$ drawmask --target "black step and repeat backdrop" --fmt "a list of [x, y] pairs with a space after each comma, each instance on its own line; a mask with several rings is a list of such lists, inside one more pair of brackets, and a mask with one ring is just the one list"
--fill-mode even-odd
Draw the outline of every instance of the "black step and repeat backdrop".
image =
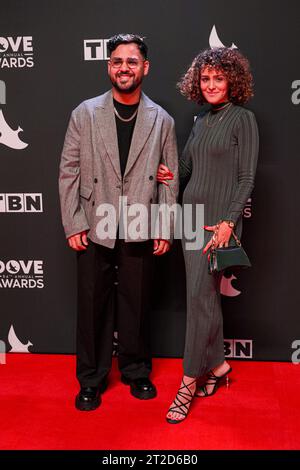
[[[107, 78], [107, 38], [118, 32], [136, 32], [146, 37], [150, 51], [151, 71], [144, 83], [144, 91], [173, 115], [176, 122], [179, 150], [182, 150], [198, 110], [197, 106], [185, 100], [176, 89], [176, 82], [200, 49], [222, 45], [237, 47], [250, 59], [255, 79], [255, 97], [247, 106], [255, 112], [259, 126], [261, 143], [256, 187], [244, 210], [244, 244], [253, 263], [253, 269], [223, 278], [222, 285], [226, 353], [228, 357], [264, 360], [298, 361], [300, 356], [299, 281], [299, 203], [300, 70], [299, 47], [300, 5], [298, 0], [280, 1], [198, 0], [106, 1], [96, 0], [0, 0], [0, 11], [0, 292], [1, 300], [0, 333], [1, 347], [7, 351], [38, 353], [73, 353], [75, 348], [76, 304], [76, 268], [75, 255], [67, 246], [61, 225], [57, 181], [60, 154], [70, 113], [82, 100], [101, 94], [111, 86]], [[180, 242], [176, 241], [171, 253], [158, 261], [153, 294], [153, 353], [158, 356], [178, 357], [182, 355], [185, 330], [185, 274]]]

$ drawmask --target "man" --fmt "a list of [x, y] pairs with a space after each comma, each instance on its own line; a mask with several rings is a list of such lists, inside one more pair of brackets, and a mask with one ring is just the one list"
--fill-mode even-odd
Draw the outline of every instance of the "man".
[[[156, 390], [149, 378], [151, 367], [148, 333], [149, 308], [151, 293], [151, 281], [154, 255], [162, 255], [168, 251], [171, 237], [158, 237], [152, 241], [150, 227], [145, 228], [151, 221], [151, 205], [155, 203], [171, 205], [176, 202], [178, 186], [177, 171], [178, 160], [173, 119], [163, 109], [148, 98], [141, 90], [143, 78], [148, 74], [147, 46], [140, 36], [129, 34], [120, 34], [111, 38], [108, 43], [110, 58], [108, 62], [108, 74], [112, 84], [112, 89], [100, 96], [83, 102], [73, 111], [67, 131], [61, 160], [59, 183], [63, 224], [69, 246], [78, 252], [78, 309], [77, 332], [77, 377], [81, 387], [75, 401], [76, 409], [88, 411], [95, 409], [101, 404], [101, 394], [107, 386], [107, 378], [111, 365], [114, 325], [118, 332], [118, 360], [122, 382], [130, 386], [131, 395], [140, 399], [148, 399], [156, 397]], [[130, 233], [127, 216], [135, 204], [140, 204], [148, 214], [142, 221], [143, 226], [137, 237], [136, 233]], [[157, 184], [156, 177], [157, 169], [160, 163], [166, 163], [175, 176], [169, 187]], [[110, 308], [117, 268], [118, 280], [115, 309]]]

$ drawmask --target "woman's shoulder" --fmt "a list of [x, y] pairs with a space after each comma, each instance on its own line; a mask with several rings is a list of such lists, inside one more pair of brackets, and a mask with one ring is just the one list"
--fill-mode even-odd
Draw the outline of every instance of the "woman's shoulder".
[[248, 108], [238, 105], [233, 105], [234, 111], [235, 113], [234, 128], [238, 130], [241, 126], [244, 127], [245, 125], [248, 126], [252, 126], [256, 124], [256, 118], [254, 112]]
[[[237, 116], [241, 116], [246, 115], [255, 117], [254, 112], [248, 108], [245, 107], [241, 105], [233, 104], [232, 102], [232, 110]], [[200, 120], [204, 117], [210, 112], [211, 108], [212, 107], [208, 104], [204, 104], [201, 108], [199, 112], [195, 117], [195, 121], [199, 119]]]
[[255, 118], [255, 115], [253, 111], [248, 108], [245, 107], [240, 105], [233, 105], [233, 107], [236, 112], [237, 116], [243, 117], [241, 116], [246, 116], [250, 117]]
[[[249, 121], [251, 122], [256, 121], [255, 115], [253, 111], [243, 106], [235, 104], [232, 104], [231, 110], [227, 113], [229, 119], [232, 119], [233, 115], [233, 121], [234, 128], [244, 121]], [[202, 125], [203, 120], [211, 110], [211, 106], [206, 104], [202, 106], [199, 112], [195, 117], [193, 129], [198, 127]]]
[[195, 122], [199, 120], [203, 119], [210, 110], [211, 109], [210, 105], [206, 104], [205, 104], [203, 105], [202, 105], [199, 112], [195, 117]]

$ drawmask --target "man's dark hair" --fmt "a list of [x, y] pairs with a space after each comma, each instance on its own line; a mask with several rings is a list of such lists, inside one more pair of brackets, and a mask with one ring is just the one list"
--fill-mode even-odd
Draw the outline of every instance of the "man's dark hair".
[[111, 54], [119, 45], [124, 44], [135, 43], [138, 47], [144, 59], [147, 59], [148, 49], [143, 37], [140, 36], [135, 34], [126, 34], [122, 33], [120, 34], [114, 35], [114, 36], [110, 38], [107, 44], [108, 49], [111, 56]]

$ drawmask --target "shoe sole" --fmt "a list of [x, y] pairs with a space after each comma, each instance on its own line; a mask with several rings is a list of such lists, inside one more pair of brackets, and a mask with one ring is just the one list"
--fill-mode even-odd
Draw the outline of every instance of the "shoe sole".
[[144, 400], [151, 399], [155, 398], [157, 396], [157, 392], [154, 390], [151, 392], [136, 392], [130, 388], [130, 391], [131, 395], [138, 399]]
[[166, 421], [170, 424], [178, 424], [185, 420], [186, 418], [185, 416], [183, 419], [179, 420], [175, 420], [168, 418], [166, 418]]

